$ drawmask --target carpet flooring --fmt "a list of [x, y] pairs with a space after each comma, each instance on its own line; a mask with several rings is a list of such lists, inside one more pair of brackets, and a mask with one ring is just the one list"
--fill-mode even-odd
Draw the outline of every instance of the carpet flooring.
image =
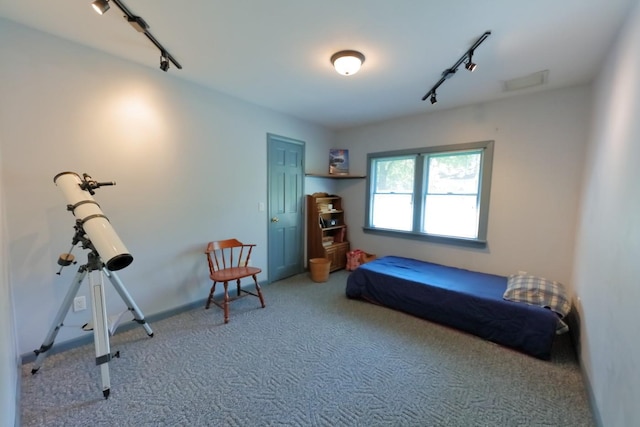
[[247, 297], [232, 303], [230, 323], [224, 325], [222, 310], [198, 308], [152, 323], [155, 337], [149, 338], [141, 326], [116, 334], [110, 340], [112, 352], [120, 351], [121, 357], [110, 362], [111, 395], [103, 399], [93, 343], [48, 356], [37, 374], [31, 375], [31, 363], [22, 366], [21, 389], [21, 423], [25, 426], [460, 426], [594, 426], [579, 366], [567, 334], [556, 338], [551, 361], [542, 361], [455, 330], [382, 307], [346, 298], [344, 292], [348, 271], [334, 272], [327, 283], [313, 283], [306, 273], [263, 287], [267, 308], [261, 309], [257, 298]]

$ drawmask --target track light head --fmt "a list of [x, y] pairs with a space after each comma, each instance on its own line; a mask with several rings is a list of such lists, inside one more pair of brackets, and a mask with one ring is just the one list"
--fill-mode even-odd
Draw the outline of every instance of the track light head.
[[437, 102], [436, 94], [437, 93], [433, 92], [431, 94], [430, 100], [431, 104], [436, 104]]
[[132, 27], [137, 31], [143, 33], [149, 28], [148, 24], [141, 17], [137, 16], [132, 16], [127, 18], [127, 20]]
[[478, 64], [474, 63], [472, 59], [473, 55], [473, 51], [469, 51], [468, 58], [467, 62], [465, 64], [465, 68], [471, 72], [472, 72], [476, 69], [477, 65]]
[[170, 66], [170, 63], [166, 56], [167, 55], [163, 52], [161, 55], [160, 62], [160, 69], [165, 72], [167, 72]]
[[110, 7], [108, 0], [96, 0], [92, 2], [92, 6], [95, 11], [99, 14], [102, 15], [111, 8]]

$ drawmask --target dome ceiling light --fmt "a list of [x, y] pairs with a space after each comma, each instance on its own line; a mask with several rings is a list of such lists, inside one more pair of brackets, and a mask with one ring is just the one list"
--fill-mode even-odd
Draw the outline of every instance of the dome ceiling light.
[[363, 54], [354, 50], [343, 50], [332, 55], [331, 62], [338, 73], [342, 75], [349, 76], [358, 72], [365, 59]]

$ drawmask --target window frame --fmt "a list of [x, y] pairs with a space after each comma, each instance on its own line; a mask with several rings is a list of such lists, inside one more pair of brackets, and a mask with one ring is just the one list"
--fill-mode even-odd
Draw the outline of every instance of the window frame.
[[[367, 154], [367, 186], [364, 225], [363, 229], [365, 233], [463, 246], [483, 248], [487, 247], [488, 219], [493, 162], [494, 140], [475, 142], [380, 152]], [[480, 174], [480, 200], [477, 238], [469, 238], [429, 234], [420, 230], [422, 226], [421, 222], [424, 214], [424, 189], [428, 184], [424, 159], [425, 155], [442, 154], [460, 151], [478, 150], [482, 150], [482, 156]], [[375, 172], [372, 167], [374, 160], [401, 157], [415, 156], [413, 197], [414, 201], [420, 200], [419, 204], [414, 203], [413, 212], [413, 223], [411, 231], [406, 231], [375, 227], [371, 226], [372, 218], [372, 197], [375, 187]]]

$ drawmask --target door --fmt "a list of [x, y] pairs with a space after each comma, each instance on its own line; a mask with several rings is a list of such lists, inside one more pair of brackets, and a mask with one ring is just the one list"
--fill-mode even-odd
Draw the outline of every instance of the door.
[[303, 246], [304, 232], [303, 200], [304, 166], [304, 142], [275, 135], [267, 134], [268, 151], [267, 164], [268, 176], [268, 211], [269, 215], [268, 238], [268, 279], [269, 283], [303, 272], [304, 266], [303, 260], [304, 254]]

